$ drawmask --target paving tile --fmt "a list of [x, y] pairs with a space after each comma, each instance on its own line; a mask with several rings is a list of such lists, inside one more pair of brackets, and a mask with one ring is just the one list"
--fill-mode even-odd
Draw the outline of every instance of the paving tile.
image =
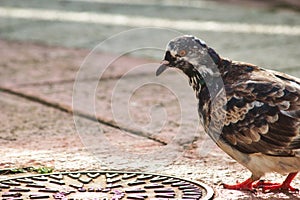
[[[87, 167], [88, 168], [95, 166], [102, 167], [108, 167], [109, 165], [107, 158], [117, 155], [119, 159], [123, 156], [116, 153], [120, 152], [127, 152], [133, 154], [137, 152], [142, 153], [159, 148], [161, 144], [145, 138], [129, 134], [124, 131], [110, 127], [85, 119], [80, 120], [81, 124], [85, 131], [85, 134], [79, 136], [75, 127], [72, 115], [52, 108], [11, 95], [6, 94], [1, 92], [0, 109], [1, 107], [0, 120], [0, 128], [1, 161], [0, 167], [14, 167], [43, 165], [49, 165], [58, 169], [74, 169]], [[88, 141], [98, 142], [98, 144], [103, 146], [103, 138], [106, 142], [106, 148], [98, 148], [97, 154], [92, 155], [92, 152], [96, 152]], [[118, 166], [123, 168], [130, 160], [124, 159], [123, 165]], [[86, 138], [82, 141], [80, 137]], [[101, 162], [95, 158], [100, 158]], [[117, 151], [113, 153], [112, 149]], [[88, 164], [85, 160], [89, 160]]]
[[[72, 108], [72, 99], [73, 101], [73, 109], [77, 110], [90, 115], [96, 114], [97, 118], [107, 123], [127, 129], [141, 131], [167, 143], [169, 143], [175, 140], [179, 143], [179, 139], [183, 143], [192, 141], [194, 137], [201, 137], [197, 132], [203, 128], [199, 128], [197, 109], [197, 101], [192, 90], [187, 83], [187, 79], [180, 74], [169, 71], [157, 79], [154, 75], [137, 76], [139, 77], [129, 75], [120, 79], [114, 79], [95, 81], [84, 81], [80, 82], [78, 87], [83, 88], [77, 93], [83, 93], [83, 98], [74, 95], [74, 83], [70, 82], [66, 83], [38, 85], [18, 86], [17, 91], [46, 100], [62, 107]], [[95, 111], [93, 108], [94, 99], [86, 103], [88, 96], [92, 96], [96, 94], [95, 103]], [[177, 86], [172, 85], [170, 80], [176, 80], [177, 78], [179, 82], [185, 83]]]
[[[53, 47], [38, 44], [6, 41], [0, 39], [0, 52], [1, 56], [0, 65], [1, 66], [0, 81], [0, 85], [25, 85], [46, 84], [50, 82], [74, 82], [76, 75], [84, 61], [85, 57], [89, 55], [90, 51], [82, 49], [69, 49], [62, 47]], [[94, 79], [103, 78], [110, 78], [119, 77], [133, 68], [144, 64], [156, 62], [151, 60], [137, 58], [123, 57], [107, 53], [96, 53], [89, 57], [88, 62], [85, 62], [85, 66], [89, 67], [89, 70], [93, 70], [88, 77], [82, 77], [80, 78]], [[155, 70], [145, 69], [145, 71], [140, 73], [149, 73]], [[99, 77], [95, 76], [99, 73]]]
[[[101, 64], [115, 60], [116, 56], [112, 55], [99, 53], [93, 54], [86, 67], [91, 67], [92, 72], [87, 73], [80, 71], [81, 74], [79, 84], [84, 89], [80, 92], [84, 94], [90, 87], [92, 92], [96, 89], [96, 115], [100, 120], [123, 128], [145, 133], [145, 135], [153, 137], [166, 143], [171, 143], [174, 139], [177, 143], [189, 145], [194, 138], [199, 136], [198, 132], [199, 128], [198, 119], [196, 111], [196, 100], [193, 92], [187, 83], [187, 80], [177, 73], [168, 72], [165, 76], [157, 78], [154, 75], [157, 68], [157, 63], [148, 64], [150, 61], [146, 59], [131, 58], [126, 56], [119, 58], [107, 68], [99, 79], [95, 76], [101, 69]], [[2, 85], [15, 89], [17, 92], [26, 94], [53, 104], [72, 110], [72, 102], [73, 90], [75, 85], [74, 76], [79, 63], [88, 51], [82, 50], [69, 49], [58, 47], [46, 47], [42, 45], [34, 44], [23, 45], [23, 43], [0, 41], [2, 48], [2, 52], [6, 55], [2, 61], [3, 65], [8, 65], [4, 69]], [[171, 84], [176, 78], [185, 83], [179, 87]], [[80, 110], [86, 113], [93, 114], [94, 110], [86, 109]], [[3, 51], [9, 46], [10, 46], [10, 51]], [[23, 62], [24, 68], [18, 68]], [[169, 91], [168, 87], [174, 91]]]

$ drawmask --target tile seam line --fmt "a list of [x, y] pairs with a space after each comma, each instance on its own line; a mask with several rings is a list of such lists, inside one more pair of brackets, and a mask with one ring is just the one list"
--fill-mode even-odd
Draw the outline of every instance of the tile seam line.
[[[37, 86], [43, 86], [48, 84], [51, 85], [58, 85], [66, 83], [71, 83], [77, 81], [83, 82], [90, 81], [95, 81], [100, 79], [98, 78], [90, 78], [79, 80], [74, 79], [76, 78], [71, 78], [69, 79], [63, 79], [52, 81], [51, 80], [47, 81], [41, 81], [25, 83], [15, 84], [9, 84], [9, 86], [14, 87], [20, 87]], [[116, 80], [123, 77], [123, 73], [122, 75], [114, 76], [109, 76], [101, 78], [102, 81], [111, 80]], [[144, 73], [140, 73], [127, 75], [126, 77], [132, 78], [140, 76], [144, 76], [151, 75], [151, 74], [146, 72]]]
[[2, 92], [16, 96], [29, 100], [29, 101], [38, 103], [61, 111], [67, 113], [72, 114], [76, 113], [79, 116], [92, 121], [98, 122], [102, 124], [116, 129], [125, 131], [129, 133], [130, 134], [142, 137], [157, 142], [162, 145], [167, 145], [167, 143], [157, 138], [153, 137], [148, 134], [141, 131], [130, 129], [131, 128], [122, 127], [116, 124], [111, 123], [100, 118], [101, 117], [95, 116], [95, 117], [90, 114], [79, 111], [74, 111], [71, 106], [70, 106], [52, 101], [47, 100], [44, 98], [40, 96], [29, 94], [13, 88], [2, 86], [0, 86], [0, 92]]

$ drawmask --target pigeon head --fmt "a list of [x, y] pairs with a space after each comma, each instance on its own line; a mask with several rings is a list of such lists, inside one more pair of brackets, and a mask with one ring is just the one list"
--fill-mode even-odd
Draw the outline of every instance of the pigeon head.
[[217, 66], [220, 61], [220, 57], [218, 55], [214, 50], [210, 48], [201, 40], [193, 36], [184, 35], [179, 37], [175, 38], [168, 43], [166, 50], [165, 56], [159, 68], [157, 69], [156, 74], [158, 76], [168, 68], [172, 67], [173, 68], [177, 68], [181, 70], [190, 77], [196, 69], [200, 74], [214, 74], [217, 69], [216, 65]]

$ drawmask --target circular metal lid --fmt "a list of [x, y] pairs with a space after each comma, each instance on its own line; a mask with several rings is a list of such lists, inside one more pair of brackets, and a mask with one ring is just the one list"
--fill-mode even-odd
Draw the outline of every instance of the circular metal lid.
[[8, 199], [12, 200], [23, 199], [88, 199], [107, 200], [130, 199], [143, 200], [150, 199], [155, 200], [162, 199], [207, 199], [205, 200], [212, 199], [214, 193], [212, 188], [202, 183], [175, 177], [155, 174], [135, 172], [105, 171], [89, 171], [85, 172], [73, 172], [57, 173], [42, 175], [38, 175], [19, 177], [0, 181], [0, 195], [3, 200]]

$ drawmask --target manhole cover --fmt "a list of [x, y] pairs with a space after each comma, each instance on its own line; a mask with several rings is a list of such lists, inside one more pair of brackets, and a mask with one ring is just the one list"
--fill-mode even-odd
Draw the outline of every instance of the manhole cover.
[[211, 199], [213, 196], [213, 189], [204, 184], [175, 177], [154, 174], [126, 172], [106, 171], [90, 171], [88, 172], [79, 172], [57, 173], [42, 175], [38, 175], [14, 178], [0, 181], [0, 191], [2, 200], [33, 199], [82, 199], [105, 200], [132, 199], [140, 200], [149, 199], [155, 200], [162, 199]]

